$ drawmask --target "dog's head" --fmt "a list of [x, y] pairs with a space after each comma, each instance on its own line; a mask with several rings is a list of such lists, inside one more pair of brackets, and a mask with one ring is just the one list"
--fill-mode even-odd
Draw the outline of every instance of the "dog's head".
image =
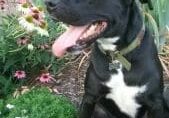
[[67, 51], [80, 51], [99, 38], [106, 38], [120, 36], [125, 32], [128, 22], [131, 4], [132, 4], [133, 0], [46, 0], [46, 3], [47, 9], [50, 14], [53, 18], [63, 22], [69, 25], [69, 26], [68, 30], [59, 37], [54, 44], [53, 47], [54, 52], [56, 56], [63, 56], [63, 54]]

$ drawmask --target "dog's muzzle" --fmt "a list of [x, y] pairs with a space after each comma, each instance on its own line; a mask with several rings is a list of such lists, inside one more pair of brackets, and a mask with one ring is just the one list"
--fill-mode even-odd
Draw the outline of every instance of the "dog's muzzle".
[[55, 42], [52, 47], [53, 51], [56, 56], [60, 57], [64, 55], [66, 51], [77, 54], [78, 51], [80, 53], [83, 49], [87, 47], [92, 43], [106, 30], [107, 26], [107, 22], [103, 21], [98, 21], [100, 22], [96, 22], [89, 24], [87, 24], [83, 26], [69, 26], [69, 27]]

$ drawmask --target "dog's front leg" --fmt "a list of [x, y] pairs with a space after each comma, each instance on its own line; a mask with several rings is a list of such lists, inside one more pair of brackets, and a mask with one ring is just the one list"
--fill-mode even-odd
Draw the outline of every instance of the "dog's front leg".
[[148, 118], [165, 118], [164, 115], [164, 104], [162, 99], [157, 99], [153, 102], [150, 102], [148, 110]]
[[164, 112], [162, 107], [160, 105], [159, 108], [152, 108], [152, 109], [148, 111], [148, 118], [166, 118], [164, 116]]
[[97, 99], [93, 96], [89, 95], [85, 94], [87, 95], [84, 95], [81, 105], [80, 110], [80, 118], [91, 118], [95, 107], [95, 99]]
[[100, 94], [100, 83], [94, 69], [92, 64], [90, 64], [86, 74], [85, 85], [85, 94], [84, 94], [80, 109], [80, 118], [91, 118], [93, 114], [95, 107], [96, 102]]

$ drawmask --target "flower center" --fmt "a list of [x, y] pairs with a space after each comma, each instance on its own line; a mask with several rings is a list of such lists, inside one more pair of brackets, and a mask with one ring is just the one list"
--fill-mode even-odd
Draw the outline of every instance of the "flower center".
[[48, 79], [50, 78], [46, 75], [44, 75], [43, 77], [44, 79]]

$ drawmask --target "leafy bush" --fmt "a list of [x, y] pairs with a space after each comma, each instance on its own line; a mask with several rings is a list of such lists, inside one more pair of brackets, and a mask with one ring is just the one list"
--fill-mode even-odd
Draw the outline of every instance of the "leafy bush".
[[[51, 48], [51, 46], [56, 37], [64, 30], [61, 23], [57, 23], [53, 22], [53, 21], [47, 13], [45, 13], [45, 19], [47, 20], [49, 37], [43, 36], [38, 35], [37, 32], [27, 32], [19, 23], [18, 18], [22, 16], [21, 15], [20, 13], [16, 12], [16, 14], [3, 16], [0, 13], [0, 20], [1, 18], [0, 27], [0, 75], [2, 75], [5, 77], [0, 77], [0, 93], [1, 97], [4, 97], [8, 95], [16, 86], [16, 84], [24, 84], [30, 80], [36, 79], [44, 73], [50, 73], [50, 75], [55, 75], [58, 70], [64, 63], [64, 59], [58, 59], [52, 55]], [[25, 73], [25, 77], [24, 75], [25, 80], [16, 80], [21, 78], [16, 77], [15, 74], [18, 71], [22, 72], [21, 71]], [[42, 5], [40, 1], [36, 1], [36, 5], [40, 4], [41, 5]]]
[[[59, 68], [64, 62], [64, 60], [58, 60], [52, 55], [51, 50], [51, 45], [55, 39], [64, 29], [60, 23], [56, 23], [51, 20], [48, 14], [46, 14], [48, 23], [48, 27], [49, 37], [41, 36], [33, 32], [33, 33], [26, 32], [19, 24], [18, 19], [18, 15], [16, 14], [14, 15], [13, 15], [2, 17], [2, 20], [0, 26], [0, 73], [7, 76], [8, 77], [12, 77], [15, 71], [18, 70], [24, 70], [29, 77], [27, 78], [33, 78], [37, 75], [42, 71], [49, 71], [53, 73], [56, 73]], [[26, 40], [26, 43], [21, 43], [21, 39], [22, 40]]]
[[8, 95], [13, 91], [14, 91], [16, 85], [14, 84], [13, 83], [11, 78], [8, 79], [2, 76], [0, 76], [0, 99], [3, 98], [5, 98], [3, 97]]
[[155, 41], [157, 45], [159, 52], [161, 52], [163, 47], [167, 42], [168, 44], [167, 40], [169, 36], [169, 11], [168, 13], [169, 5], [169, 1], [167, 0], [152, 0], [153, 5], [154, 9], [153, 10], [149, 10], [148, 8], [144, 6], [145, 11], [146, 13], [146, 17], [145, 17], [149, 27], [153, 29], [154, 33]]
[[[50, 47], [54, 38], [55, 37], [61, 32], [63, 28], [57, 23], [54, 23], [54, 22], [50, 20], [49, 23], [50, 30], [49, 28], [50, 37], [42, 37], [36, 34], [29, 34], [24, 31], [19, 25], [17, 20], [17, 16], [12, 15], [14, 16], [9, 16], [3, 17], [2, 23], [0, 27], [0, 73], [4, 73], [11, 74], [11, 76], [13, 72], [18, 69], [24, 70], [28, 73], [32, 74], [32, 72], [36, 73], [38, 71], [46, 68], [50, 65], [53, 70], [51, 71], [56, 72], [58, 68], [58, 65], [63, 62], [58, 63], [55, 58], [52, 54], [50, 50]], [[26, 38], [27, 42], [26, 44], [18, 44], [18, 40], [22, 40], [22, 38]]]
[[[17, 117], [26, 118], [76, 118], [76, 110], [75, 108], [65, 97], [61, 96], [56, 96], [51, 94], [48, 89], [42, 88], [38, 88], [40, 89], [34, 89], [29, 92], [24, 94], [16, 99], [11, 98], [7, 100], [5, 107], [7, 104], [14, 105], [14, 108], [13, 108], [9, 110], [9, 108], [7, 113], [7, 108], [0, 109], [2, 118], [13, 118]], [[0, 108], [2, 108], [1, 106]]]

